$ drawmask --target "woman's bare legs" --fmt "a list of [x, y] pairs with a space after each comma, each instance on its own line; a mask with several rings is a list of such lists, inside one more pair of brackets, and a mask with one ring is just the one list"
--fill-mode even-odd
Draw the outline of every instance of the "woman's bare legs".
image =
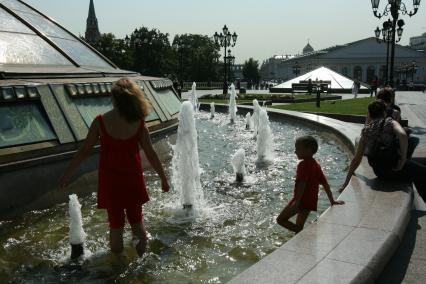
[[116, 229], [110, 229], [110, 245], [111, 251], [117, 254], [121, 254], [123, 250], [123, 228], [120, 228]]
[[146, 233], [144, 228], [143, 219], [141, 222], [137, 223], [131, 224], [131, 227], [134, 238], [138, 239], [137, 240], [137, 243], [135, 247], [137, 252], [140, 257], [145, 253], [146, 249], [147, 242], [147, 238]]

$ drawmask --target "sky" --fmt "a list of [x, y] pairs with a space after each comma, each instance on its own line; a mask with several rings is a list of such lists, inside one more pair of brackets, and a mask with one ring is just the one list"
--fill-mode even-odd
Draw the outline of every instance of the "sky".
[[[209, 35], [220, 32], [225, 23], [231, 31], [238, 34], [237, 42], [232, 52], [236, 59], [236, 63], [242, 63], [251, 57], [260, 62], [275, 55], [299, 54], [308, 41], [315, 50], [346, 43], [374, 36], [374, 29], [385, 20], [375, 18], [372, 12], [370, 0], [214, 0], [94, 0], [96, 14], [101, 33], [112, 33], [120, 39], [142, 26], [154, 28], [170, 35], [170, 42], [175, 35], [187, 33]], [[84, 35], [90, 0], [23, 0], [57, 21], [76, 35]], [[418, 13], [414, 17], [402, 16], [406, 24], [401, 42], [402, 45], [408, 45], [410, 37], [420, 35], [426, 32], [426, 3], [421, 3]], [[403, 0], [409, 10], [412, 10], [412, 0]], [[383, 10], [387, 1], [382, 0], [378, 9]]]

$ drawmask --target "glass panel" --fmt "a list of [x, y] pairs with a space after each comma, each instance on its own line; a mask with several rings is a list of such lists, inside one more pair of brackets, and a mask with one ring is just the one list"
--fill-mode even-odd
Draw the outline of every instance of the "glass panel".
[[50, 38], [51, 40], [68, 54], [72, 58], [79, 64], [83, 66], [111, 67], [109, 64], [91, 50], [80, 42], [51, 37]]
[[164, 89], [160, 90], [156, 90], [156, 93], [153, 94], [165, 107], [168, 112], [172, 115], [178, 113], [180, 109], [181, 103], [180, 101], [171, 89]]
[[152, 111], [145, 119], [146, 122], [154, 121], [155, 120], [159, 120], [159, 116], [158, 115], [153, 108]]
[[31, 13], [38, 13], [33, 10], [25, 5], [15, 0], [0, 0], [0, 4], [1, 3], [7, 7], [12, 10], [17, 10], [26, 12]]
[[32, 25], [33, 26], [39, 31], [45, 35], [48, 36], [52, 36], [65, 38], [70, 39], [74, 39], [74, 37], [51, 21], [42, 16], [38, 14], [27, 13], [19, 11], [17, 11], [17, 14]]
[[[112, 109], [111, 97], [92, 97], [88, 98], [80, 98], [72, 100], [76, 104], [77, 108], [86, 124], [89, 128], [94, 119], [95, 119], [97, 115], [105, 113]], [[147, 122], [160, 119], [157, 114], [154, 110], [145, 120]]]
[[0, 31], [6, 31], [13, 32], [26, 33], [35, 34], [35, 33], [21, 22], [4, 10], [0, 8]]
[[0, 32], [0, 64], [19, 64], [62, 65], [70, 65], [72, 64], [56, 50], [46, 42], [39, 37], [31, 35]]
[[112, 109], [111, 97], [99, 97], [97, 98], [91, 97], [89, 98], [82, 98], [74, 99], [73, 101], [76, 105], [79, 112], [88, 127], [89, 127], [97, 115], [105, 113]]
[[42, 112], [38, 104], [34, 103], [35, 104], [16, 105], [18, 104], [10, 105], [0, 105], [0, 148], [44, 141], [56, 139], [56, 136], [50, 126]]

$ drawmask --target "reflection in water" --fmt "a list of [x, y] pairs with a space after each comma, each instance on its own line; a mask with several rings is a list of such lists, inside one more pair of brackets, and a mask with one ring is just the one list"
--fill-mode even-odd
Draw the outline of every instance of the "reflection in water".
[[[70, 251], [68, 236], [67, 204], [61, 204], [47, 210], [31, 212], [15, 220], [0, 223], [0, 241], [3, 245], [0, 249], [0, 279], [1, 283], [16, 282], [61, 282], [74, 282], [169, 283], [224, 283], [282, 245], [291, 235], [275, 223], [276, 216], [292, 196], [297, 160], [294, 153], [294, 141], [296, 136], [308, 134], [318, 136], [316, 131], [273, 121], [269, 122], [274, 136], [274, 165], [266, 169], [256, 168], [256, 142], [251, 138], [253, 134], [245, 129], [244, 117], [238, 116], [235, 124], [229, 124], [228, 115], [217, 113], [214, 119], [210, 119], [210, 113], [202, 112], [198, 115], [197, 122], [200, 167], [204, 170], [201, 175], [201, 182], [206, 202], [204, 214], [191, 223], [177, 223], [168, 209], [181, 197], [177, 193], [161, 194], [161, 186], [154, 171], [146, 171], [147, 186], [150, 191], [151, 201], [144, 207], [145, 221], [149, 239], [147, 255], [142, 259], [138, 259], [131, 244], [130, 230], [125, 230], [125, 254], [119, 258], [109, 253], [106, 213], [96, 208], [96, 194], [81, 199], [83, 220], [87, 237], [85, 243], [85, 259], [79, 263], [69, 263]], [[320, 148], [316, 155], [325, 171], [332, 189], [336, 190], [345, 176], [341, 170], [347, 162], [347, 157], [334, 142], [319, 137]], [[254, 183], [232, 183], [235, 177], [229, 157], [241, 147], [245, 150], [246, 174], [257, 178]], [[326, 196], [321, 194], [318, 209], [321, 214], [328, 205]], [[311, 213], [310, 220], [317, 216]]]

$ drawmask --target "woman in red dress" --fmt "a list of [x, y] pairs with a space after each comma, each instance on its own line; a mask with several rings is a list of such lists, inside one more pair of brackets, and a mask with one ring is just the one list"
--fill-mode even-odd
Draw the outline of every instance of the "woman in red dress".
[[85, 141], [73, 158], [60, 181], [60, 188], [64, 188], [70, 178], [78, 167], [90, 153], [93, 147], [100, 141], [100, 153], [98, 191], [98, 208], [102, 208], [107, 210], [110, 229], [110, 245], [112, 252], [121, 253], [123, 249], [123, 231], [126, 215], [136, 241], [136, 250], [139, 256], [142, 256], [146, 249], [147, 239], [143, 223], [142, 205], [147, 202], [149, 198], [145, 185], [140, 153], [140, 148], [143, 149], [149, 162], [160, 177], [163, 192], [169, 192], [169, 186], [160, 161], [152, 146], [148, 130], [144, 120], [151, 110], [151, 106], [145, 98], [143, 91], [131, 80], [124, 78], [116, 82], [112, 89], [112, 95], [113, 109], [105, 114], [97, 116], [92, 123]]

